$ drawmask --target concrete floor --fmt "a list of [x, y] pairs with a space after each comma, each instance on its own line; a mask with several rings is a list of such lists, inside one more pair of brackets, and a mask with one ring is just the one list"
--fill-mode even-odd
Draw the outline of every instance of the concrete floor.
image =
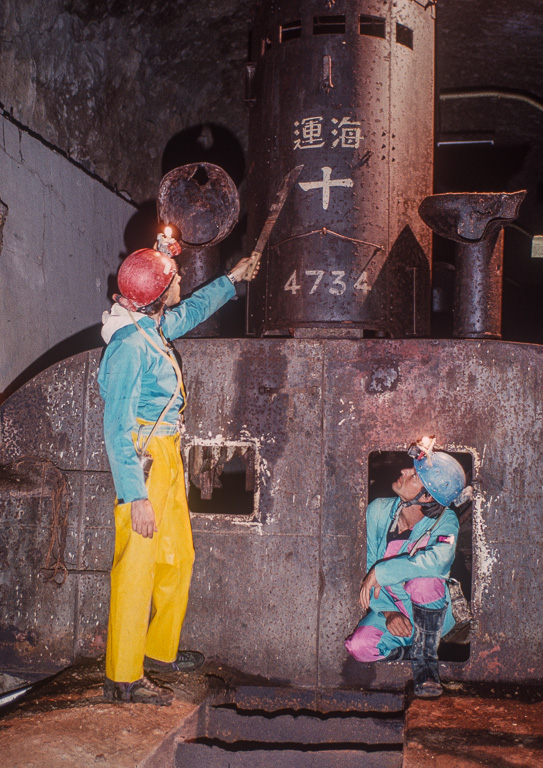
[[206, 675], [178, 675], [175, 687], [176, 698], [170, 707], [159, 707], [131, 704], [122, 705], [106, 702], [102, 697], [103, 664], [102, 660], [80, 664], [59, 674], [0, 717], [0, 764], [5, 768], [44, 768], [44, 766], [88, 768], [99, 766], [110, 768], [131, 768], [156, 765], [167, 766], [169, 756], [174, 746], [174, 736], [180, 725], [212, 691], [214, 677], [210, 682]]

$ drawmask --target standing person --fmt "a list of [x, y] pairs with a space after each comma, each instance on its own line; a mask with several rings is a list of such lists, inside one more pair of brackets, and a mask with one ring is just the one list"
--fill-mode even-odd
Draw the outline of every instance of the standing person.
[[250, 259], [243, 259], [228, 273], [195, 292], [191, 297], [180, 302], [180, 281], [175, 260], [155, 249], [141, 249], [129, 255], [119, 268], [118, 281], [120, 292], [110, 313], [104, 313], [102, 335], [107, 345], [99, 368], [98, 383], [105, 403], [104, 418], [105, 442], [117, 496], [114, 509], [116, 533], [114, 559], [111, 574], [111, 593], [104, 692], [106, 699], [166, 705], [173, 701], [172, 689], [154, 684], [144, 673], [144, 669], [196, 669], [203, 661], [202, 653], [178, 650], [180, 633], [187, 606], [194, 552], [179, 444], [178, 419], [186, 399], [181, 375], [170, 341], [187, 333], [214, 313], [235, 295], [234, 284], [243, 277]]
[[427, 451], [428, 439], [423, 437], [410, 456], [415, 452], [414, 467], [403, 470], [392, 486], [396, 497], [375, 499], [367, 508], [367, 572], [360, 589], [360, 603], [366, 614], [345, 642], [347, 651], [360, 662], [388, 661], [410, 658], [412, 662], [415, 695], [427, 698], [441, 696], [442, 688], [439, 676], [437, 652], [441, 635], [450, 631], [454, 625], [447, 579], [454, 560], [459, 526], [456, 514], [446, 506], [460, 495], [466, 484], [464, 472], [459, 462], [447, 453]]

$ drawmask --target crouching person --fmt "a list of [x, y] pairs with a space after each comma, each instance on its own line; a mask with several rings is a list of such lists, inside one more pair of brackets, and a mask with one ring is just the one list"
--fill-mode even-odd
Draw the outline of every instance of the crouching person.
[[428, 450], [429, 440], [425, 438], [408, 452], [415, 459], [413, 468], [402, 470], [399, 478], [391, 485], [396, 497], [375, 499], [367, 508], [367, 572], [360, 589], [360, 603], [366, 614], [345, 642], [348, 652], [359, 662], [389, 661], [410, 658], [412, 665], [415, 695], [428, 698], [441, 696], [442, 690], [438, 668], [438, 647], [441, 636], [448, 633], [455, 624], [451, 609], [447, 580], [454, 560], [459, 525], [456, 514], [447, 507], [464, 489], [466, 481], [462, 466], [448, 453]]

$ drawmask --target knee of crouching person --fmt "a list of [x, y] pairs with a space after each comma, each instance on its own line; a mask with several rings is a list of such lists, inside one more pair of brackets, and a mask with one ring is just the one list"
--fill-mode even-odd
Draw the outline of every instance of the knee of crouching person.
[[385, 658], [378, 650], [377, 645], [383, 634], [383, 632], [372, 626], [360, 626], [345, 640], [345, 648], [357, 661], [364, 662], [374, 662]]

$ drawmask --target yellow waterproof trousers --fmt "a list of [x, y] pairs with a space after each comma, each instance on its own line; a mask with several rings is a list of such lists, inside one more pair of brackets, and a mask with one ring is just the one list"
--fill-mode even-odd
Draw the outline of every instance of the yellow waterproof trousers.
[[111, 573], [111, 595], [106, 658], [106, 676], [117, 682], [134, 682], [142, 677], [144, 655], [166, 663], [175, 660], [178, 651], [181, 628], [186, 612], [194, 555], [192, 536], [178, 435], [153, 436], [146, 450], [154, 459], [147, 485], [149, 499], [154, 509], [158, 531], [150, 540], [131, 530], [131, 503], [121, 504], [116, 502], [114, 511], [116, 532], [114, 560]]

